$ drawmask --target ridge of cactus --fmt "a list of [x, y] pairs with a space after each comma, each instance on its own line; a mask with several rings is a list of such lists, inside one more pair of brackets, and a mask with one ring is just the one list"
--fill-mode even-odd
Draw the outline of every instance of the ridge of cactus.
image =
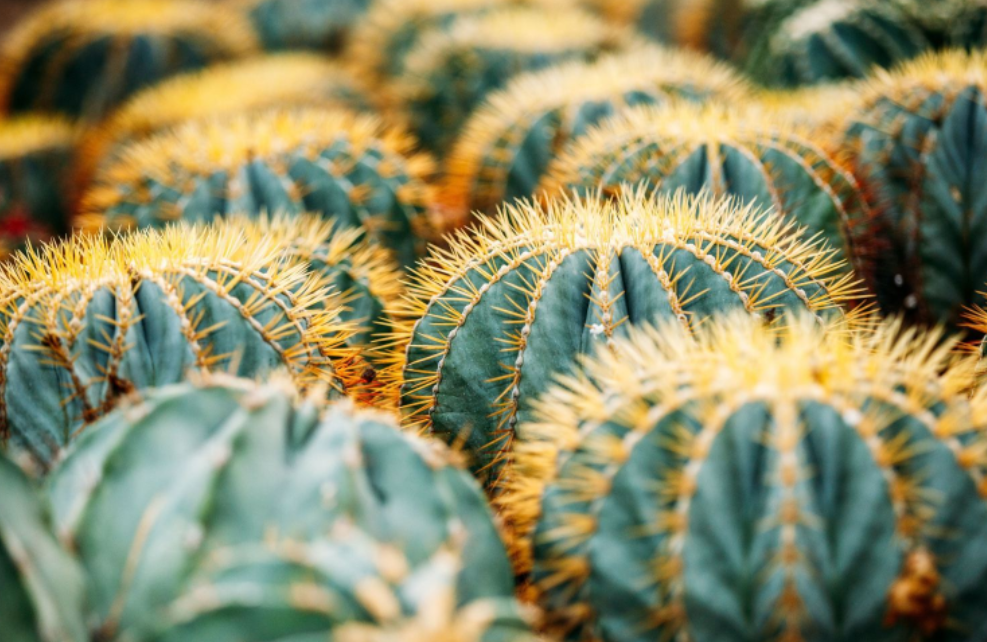
[[444, 198], [455, 213], [464, 215], [473, 210], [489, 213], [503, 202], [532, 196], [550, 161], [567, 145], [602, 120], [629, 107], [645, 104], [659, 104], [675, 97], [701, 102], [711, 98], [735, 103], [747, 96], [747, 86], [729, 67], [697, 54], [669, 50], [653, 45], [645, 45], [626, 52], [607, 55], [594, 62], [574, 61], [516, 77], [503, 89], [491, 95], [466, 123], [446, 161]]
[[408, 280], [409, 294], [390, 342], [390, 365], [381, 373], [407, 427], [457, 445], [471, 460], [471, 469], [493, 493], [510, 474], [515, 426], [530, 414], [530, 402], [558, 376], [574, 370], [579, 355], [603, 349], [631, 326], [672, 318], [691, 329], [724, 312], [738, 308], [772, 322], [786, 309], [805, 309], [820, 317], [856, 318], [857, 314], [840, 308], [860, 293], [857, 286], [823, 242], [799, 240], [787, 222], [736, 202], [684, 196], [649, 198], [640, 190], [612, 200], [558, 198], [541, 205], [522, 204], [506, 206], [499, 217], [479, 217], [473, 229], [450, 236], [447, 249], [435, 249]]
[[229, 0], [233, 6], [244, 12], [249, 18], [264, 49], [270, 51], [304, 49], [335, 53], [342, 49], [351, 29], [357, 24], [372, 3], [371, 0]]
[[80, 223], [85, 230], [161, 227], [173, 221], [207, 221], [234, 213], [248, 215], [312, 212], [337, 221], [341, 226], [362, 228], [370, 238], [391, 250], [403, 267], [413, 264], [433, 230], [427, 210], [434, 197], [429, 181], [433, 172], [432, 158], [416, 151], [415, 141], [401, 130], [384, 124], [379, 118], [336, 108], [303, 107], [289, 110], [275, 109], [189, 123], [130, 145], [121, 152], [120, 160], [101, 172], [83, 199]]
[[215, 4], [182, 0], [61, 0], [41, 8], [11, 32], [0, 54], [0, 113], [37, 110], [59, 112], [69, 116], [98, 120], [137, 90], [174, 74], [203, 67], [211, 63], [248, 54], [257, 46], [248, 24], [231, 11]]
[[987, 556], [980, 544], [987, 531], [987, 391], [969, 395], [974, 361], [954, 358], [955, 338], [903, 329], [900, 320], [885, 321], [870, 332], [830, 333], [806, 316], [776, 330], [739, 315], [690, 335], [675, 323], [636, 331], [586, 363], [585, 373], [567, 378], [539, 401], [534, 421], [519, 427], [517, 472], [500, 505], [515, 534], [514, 552], [521, 571], [528, 571], [549, 632], [571, 639], [689, 639], [698, 642], [755, 639], [969, 640], [986, 630]]

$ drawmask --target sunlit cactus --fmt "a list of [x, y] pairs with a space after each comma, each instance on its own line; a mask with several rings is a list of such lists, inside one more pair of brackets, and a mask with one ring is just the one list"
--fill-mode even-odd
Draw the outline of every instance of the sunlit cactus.
[[79, 237], [18, 258], [0, 273], [0, 439], [13, 451], [24, 454], [45, 470], [80, 431], [108, 412], [128, 393], [180, 381], [193, 372], [230, 371], [245, 376], [262, 376], [275, 369], [286, 368], [298, 385], [343, 388], [356, 367], [356, 350], [345, 345], [354, 330], [340, 318], [341, 295], [328, 289], [304, 264], [285, 260], [282, 246], [258, 236], [250, 238], [232, 228], [214, 229], [175, 226], [163, 232], [144, 232], [111, 241], [98, 237]]
[[[210, 561], [221, 562], [231, 547], [254, 546], [273, 541], [324, 542], [339, 528], [354, 527], [382, 543], [397, 547], [411, 568], [417, 568], [442, 552], [452, 539], [461, 542], [462, 568], [450, 582], [459, 603], [513, 595], [510, 564], [482, 494], [471, 477], [456, 465], [454, 452], [400, 432], [388, 414], [354, 410], [347, 402], [322, 410], [317, 400], [300, 398], [282, 380], [263, 386], [223, 376], [147, 391], [141, 400], [118, 409], [82, 435], [59, 467], [49, 477], [46, 485], [58, 536], [77, 553], [87, 573], [96, 639], [146, 639], [168, 615], [167, 608]], [[366, 563], [366, 559], [347, 557], [335, 560], [339, 565]], [[194, 604], [201, 611], [218, 604], [205, 599]], [[384, 564], [394, 559], [383, 554], [375, 561]], [[243, 580], [254, 574], [245, 567]], [[207, 635], [193, 640], [218, 640]], [[234, 560], [250, 565], [249, 557]]]
[[397, 128], [386, 126], [377, 118], [340, 109], [308, 107], [284, 110], [276, 109], [187, 124], [131, 145], [120, 154], [120, 161], [101, 172], [83, 200], [81, 225], [88, 230], [160, 227], [177, 220], [199, 222], [234, 214], [251, 215], [312, 212], [336, 221], [340, 226], [361, 228], [373, 240], [393, 251], [401, 265], [412, 265], [433, 232], [427, 210], [433, 196], [430, 181], [434, 165], [429, 157], [415, 151], [415, 141]]
[[840, 249], [844, 260], [857, 259], [852, 244], [852, 229], [867, 222], [870, 216], [854, 177], [844, 163], [818, 142], [812, 127], [789, 121], [776, 110], [752, 106], [683, 104], [630, 109], [578, 140], [550, 166], [543, 188], [547, 194], [576, 190], [591, 194], [599, 188], [616, 193], [628, 186], [644, 186], [650, 191], [669, 194], [681, 189], [695, 193], [705, 190], [716, 195], [731, 195], [764, 208], [771, 207], [792, 224], [803, 227], [803, 236], [821, 235], [832, 247]]
[[9, 36], [0, 54], [0, 112], [48, 111], [95, 120], [102, 117], [136, 91], [172, 75], [243, 55], [255, 49], [256, 42], [248, 23], [235, 13], [216, 4], [191, 0], [62, 0], [42, 8], [17, 27]]
[[360, 19], [371, 4], [371, 0], [226, 0], [247, 13], [265, 50], [308, 49], [325, 52], [339, 51], [345, 42], [350, 30]]
[[446, 161], [447, 173], [442, 198], [453, 211], [461, 215], [474, 210], [490, 213], [503, 202], [533, 195], [548, 165], [572, 141], [606, 118], [635, 105], [657, 104], [676, 98], [700, 102], [713, 98], [733, 103], [746, 98], [745, 84], [728, 68], [698, 55], [671, 51], [648, 45], [623, 53], [607, 56], [594, 63], [573, 62], [517, 77], [502, 90], [491, 95], [469, 120]]
[[412, 295], [394, 337], [393, 365], [384, 373], [399, 403], [407, 426], [460, 445], [471, 458], [472, 469], [494, 493], [509, 470], [515, 426], [529, 417], [531, 400], [546, 389], [555, 376], [572, 372], [579, 356], [608, 345], [632, 326], [672, 318], [693, 329], [720, 313], [740, 309], [769, 321], [787, 309], [808, 310], [821, 317], [844, 315], [841, 307], [857, 290], [829, 248], [797, 240], [783, 220], [725, 201], [676, 197], [651, 200], [638, 193], [608, 202], [555, 200], [542, 207], [523, 205], [507, 207], [500, 218], [481, 218], [472, 234], [460, 232], [445, 250], [437, 250], [413, 275], [409, 285]]
[[834, 133], [842, 126], [847, 114], [858, 108], [861, 102], [860, 89], [857, 82], [850, 81], [807, 86], [795, 89], [763, 89], [754, 93], [752, 102], [760, 109], [764, 111], [766, 120], [779, 117], [785, 122], [796, 123], [811, 129], [814, 138], [826, 141], [828, 147], [835, 147], [829, 142]]
[[519, 539], [514, 542], [520, 570], [529, 571], [550, 631], [574, 640], [688, 639], [697, 642], [732, 640], [971, 640], [987, 631], [987, 553], [981, 543], [987, 534], [987, 394], [968, 397], [973, 362], [951, 363], [953, 343], [936, 332], [919, 335], [889, 321], [872, 332], [830, 332], [805, 317], [780, 332], [739, 316], [707, 327], [695, 338], [673, 324], [638, 332], [588, 363], [584, 374], [569, 378], [539, 401], [534, 422], [520, 426], [516, 474], [501, 504]]

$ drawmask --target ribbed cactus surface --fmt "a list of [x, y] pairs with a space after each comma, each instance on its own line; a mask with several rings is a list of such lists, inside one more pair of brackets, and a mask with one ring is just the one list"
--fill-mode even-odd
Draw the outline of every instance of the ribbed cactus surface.
[[324, 52], [340, 50], [345, 42], [349, 31], [367, 10], [371, 0], [231, 0], [234, 4], [247, 13], [265, 49], [271, 51], [291, 49], [310, 49]]
[[395, 334], [394, 365], [385, 375], [395, 388], [407, 425], [462, 446], [471, 457], [473, 470], [494, 490], [509, 473], [515, 426], [530, 416], [532, 399], [545, 390], [555, 376], [571, 373], [580, 355], [604, 348], [632, 326], [678, 318], [684, 327], [697, 327], [719, 313], [740, 309], [769, 320], [785, 309], [803, 309], [818, 315], [841, 314], [839, 306], [855, 289], [849, 278], [835, 275], [842, 270], [829, 248], [793, 239], [789, 225], [749, 208], [740, 208], [730, 201], [709, 201], [680, 197], [651, 200], [638, 193], [611, 202], [554, 200], [544, 207], [507, 207], [500, 219], [481, 218], [474, 234], [461, 233], [415, 272], [410, 284], [413, 295]]
[[516, 547], [522, 570], [528, 567], [550, 631], [569, 639], [734, 641], [751, 640], [968, 641], [987, 634], [987, 552], [981, 543], [987, 534], [987, 395], [968, 396], [973, 364], [949, 365], [952, 343], [936, 333], [919, 336], [892, 322], [866, 333], [828, 332], [806, 318], [780, 333], [740, 317], [707, 327], [695, 340], [673, 325], [637, 333], [541, 399], [535, 421], [520, 427], [515, 485], [504, 499], [506, 515], [521, 535]]

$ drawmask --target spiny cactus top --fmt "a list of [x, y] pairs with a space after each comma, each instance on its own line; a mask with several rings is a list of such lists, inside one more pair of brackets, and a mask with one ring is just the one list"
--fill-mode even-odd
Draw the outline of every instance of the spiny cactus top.
[[922, 57], [895, 70], [878, 74], [865, 89], [861, 108], [852, 113], [846, 123], [846, 145], [853, 156], [856, 173], [873, 201], [877, 218], [856, 243], [883, 257], [865, 274], [886, 311], [906, 311], [915, 321], [956, 323], [963, 306], [984, 302], [978, 293], [987, 281], [987, 66], [987, 54], [952, 51]]
[[639, 333], [587, 365], [587, 375], [572, 377], [541, 400], [535, 422], [520, 427], [516, 481], [503, 500], [507, 516], [521, 534], [519, 560], [530, 562], [533, 582], [552, 629], [572, 639], [733, 641], [930, 640], [968, 641], [987, 634], [987, 549], [987, 393], [970, 398], [971, 361], [950, 366], [952, 341], [940, 345], [941, 335], [903, 332], [899, 323], [886, 323], [873, 332], [831, 332], [802, 320], [780, 334], [746, 318], [709, 326], [696, 340], [672, 325]]
[[746, 86], [730, 69], [699, 55], [671, 51], [650, 45], [602, 58], [595, 63], [573, 62], [517, 77], [503, 90], [491, 95], [469, 120], [447, 160], [447, 182], [442, 195], [454, 211], [464, 213], [475, 210], [491, 213], [501, 202], [532, 196], [550, 161], [571, 141], [605, 118], [629, 106], [660, 103], [670, 98], [681, 98], [697, 101], [716, 98], [733, 103], [745, 98]]
[[385, 375], [397, 392], [407, 424], [455, 443], [463, 443], [475, 470], [492, 489], [508, 471], [515, 425], [529, 416], [531, 400], [548, 387], [553, 377], [574, 369], [577, 357], [609, 343], [633, 325], [677, 317], [687, 328], [701, 325], [713, 315], [735, 309], [770, 318], [789, 308], [841, 315], [839, 306], [856, 290], [848, 276], [834, 276], [842, 269], [827, 247], [794, 239], [791, 228], [776, 217], [764, 217], [758, 210], [737, 207], [734, 202], [676, 197], [651, 200], [639, 193], [609, 202], [554, 200], [543, 206], [509, 206], [500, 218], [481, 218], [472, 236], [463, 232], [450, 241], [450, 249], [438, 251], [414, 273], [407, 315], [395, 332], [394, 365]]
[[832, 246], [844, 251], [843, 260], [854, 259], [851, 230], [870, 217], [855, 178], [844, 165], [817, 142], [812, 128], [790, 121], [779, 113], [753, 105], [746, 108], [735, 105], [698, 105], [682, 103], [657, 107], [645, 106], [628, 110], [578, 140], [550, 166], [543, 187], [548, 194], [572, 190], [590, 193], [601, 187], [609, 191], [619, 191], [625, 185], [643, 185], [656, 192], [671, 193], [681, 189], [733, 195], [763, 207], [770, 206], [795, 225], [802, 226], [807, 237], [819, 234]]
[[774, 118], [777, 113], [787, 122], [797, 123], [810, 128], [815, 138], [831, 137], [833, 131], [838, 131], [848, 114], [859, 107], [861, 98], [859, 85], [855, 80], [807, 86], [795, 89], [766, 89], [756, 92], [752, 97], [757, 106], [766, 112], [766, 118]]
[[132, 145], [122, 152], [120, 160], [99, 174], [94, 186], [84, 198], [82, 224], [85, 229], [161, 227], [174, 220], [201, 221], [236, 213], [248, 215], [313, 212], [335, 220], [342, 226], [363, 228], [371, 238], [393, 251], [402, 265], [411, 265], [424, 247], [424, 239], [432, 234], [426, 211], [433, 195], [428, 183], [434, 167], [430, 158], [415, 151], [415, 142], [399, 130], [384, 125], [377, 117], [358, 115], [343, 109], [306, 107], [287, 110], [276, 109], [187, 124]]
[[134, 92], [171, 75], [249, 53], [257, 45], [248, 23], [232, 12], [214, 4], [189, 0], [62, 0], [41, 9], [11, 33], [0, 56], [0, 112], [53, 111], [94, 120], [99, 119]]
[[0, 439], [47, 467], [80, 430], [113, 408], [125, 394], [182, 380], [192, 371], [231, 370], [244, 376], [260, 376], [283, 366], [301, 386], [323, 384], [340, 387], [355, 355], [345, 344], [353, 329], [340, 319], [340, 295], [327, 289], [304, 265], [284, 260], [283, 249], [269, 239], [249, 238], [233, 229], [204, 229], [176, 226], [164, 232], [139, 233], [111, 241], [96, 237], [79, 237], [18, 258], [0, 273]]
[[51, 531], [50, 521], [43, 508], [36, 489], [14, 464], [0, 454], [0, 576], [0, 584], [3, 588], [3, 597], [0, 601], [0, 620], [3, 624], [3, 639], [7, 642], [86, 642], [88, 638], [85, 623], [85, 595], [83, 575], [77, 561], [61, 548]]
[[311, 49], [323, 52], [334, 52], [341, 49], [348, 32], [366, 11], [372, 0], [228, 0], [248, 14], [264, 48], [268, 50]]
[[454, 454], [438, 444], [425, 442], [398, 431], [390, 415], [355, 410], [346, 403], [320, 410], [317, 400], [301, 399], [281, 380], [265, 386], [214, 375], [204, 380], [148, 391], [141, 402], [118, 409], [83, 434], [47, 482], [57, 535], [78, 554], [89, 577], [89, 596], [100, 634], [119, 632], [124, 639], [143, 639], [202, 562], [222, 559], [224, 549], [270, 541], [313, 541], [329, 537], [345, 523], [399, 549], [412, 567], [424, 564], [454, 538], [462, 542], [463, 565], [454, 586], [460, 604], [477, 599], [507, 597], [514, 593], [510, 565], [484, 498], [471, 477], [454, 464]]

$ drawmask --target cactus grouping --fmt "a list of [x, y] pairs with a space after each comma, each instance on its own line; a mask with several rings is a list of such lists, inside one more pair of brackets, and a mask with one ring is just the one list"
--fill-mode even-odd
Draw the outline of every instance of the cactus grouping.
[[233, 12], [211, 3], [183, 0], [61, 0], [40, 10], [11, 34], [0, 56], [0, 112], [51, 111], [94, 120], [100, 119], [134, 92], [174, 74], [203, 67], [211, 63], [244, 55], [255, 49], [256, 43], [248, 23]]
[[700, 102], [713, 98], [731, 102], [741, 100], [746, 94], [744, 83], [729, 69], [699, 55], [671, 51], [649, 45], [604, 57], [594, 63], [574, 62], [519, 76], [503, 90], [492, 95], [474, 114], [464, 128], [447, 160], [446, 184], [443, 197], [454, 211], [462, 213], [476, 210], [491, 214], [501, 202], [532, 196], [548, 165], [568, 144], [605, 118], [635, 105], [657, 104], [675, 98]]
[[362, 228], [371, 238], [392, 251], [403, 266], [412, 265], [432, 231], [427, 210], [433, 194], [428, 182], [434, 167], [430, 158], [414, 151], [415, 142], [399, 130], [384, 126], [377, 117], [356, 115], [343, 109], [306, 107], [286, 110], [277, 109], [188, 124], [134, 144], [122, 152], [120, 160], [101, 173], [83, 200], [83, 227], [90, 230], [159, 227], [176, 220], [201, 221], [233, 214], [250, 215], [313, 212], [335, 220], [342, 226]]
[[350, 29], [367, 10], [371, 0], [232, 0], [247, 13], [265, 49], [271, 51], [290, 49], [311, 49], [319, 51], [337, 51], [341, 49]]
[[542, 399], [534, 422], [519, 427], [516, 481], [503, 497], [504, 513], [518, 536], [514, 544], [520, 569], [529, 571], [550, 630], [571, 639], [637, 640], [688, 639], [698, 642], [757, 640], [975, 640], [987, 634], [987, 552], [981, 544], [987, 535], [987, 394], [968, 395], [973, 363], [950, 364], [952, 343], [937, 333], [921, 335], [888, 321], [872, 332], [829, 332], [803, 319], [778, 332], [739, 316], [692, 337], [672, 325], [635, 333]]
[[558, 199], [543, 207], [521, 205], [508, 207], [499, 219], [482, 218], [473, 235], [462, 233], [420, 267], [411, 283], [413, 297], [395, 334], [394, 363], [384, 376], [393, 386], [408, 425], [465, 447], [475, 471], [494, 491], [508, 471], [515, 426], [529, 416], [532, 399], [546, 388], [554, 376], [571, 372], [580, 356], [625, 333], [629, 326], [677, 317], [687, 327], [697, 327], [716, 314], [738, 308], [771, 319], [787, 308], [807, 309], [818, 315], [842, 314], [839, 307], [856, 289], [849, 276], [838, 276], [842, 268], [825, 246], [795, 239], [788, 224], [750, 208], [737, 208], [734, 202], [683, 197], [650, 199], [638, 192], [614, 201]]

